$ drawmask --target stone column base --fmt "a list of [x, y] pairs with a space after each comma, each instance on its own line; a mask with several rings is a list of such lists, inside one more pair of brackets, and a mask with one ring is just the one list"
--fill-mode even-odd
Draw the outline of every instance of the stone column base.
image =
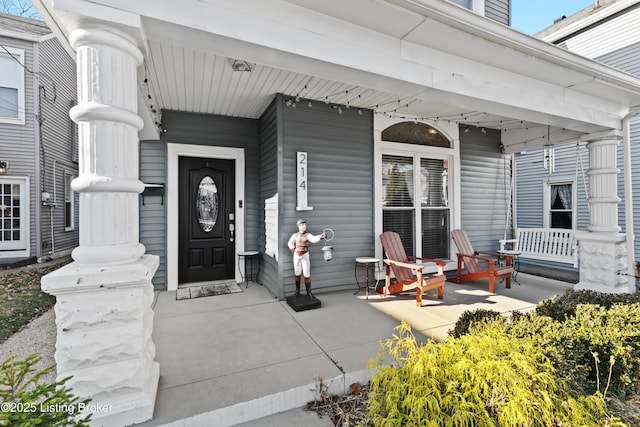
[[42, 290], [57, 297], [55, 308], [57, 330], [56, 357], [58, 379], [73, 376], [66, 384], [71, 387], [74, 394], [82, 398], [90, 397], [92, 401], [87, 409], [93, 413], [92, 425], [116, 426], [140, 423], [152, 418], [159, 378], [159, 364], [153, 361], [155, 354], [155, 346], [152, 341], [153, 317], [152, 304], [154, 295], [151, 280], [160, 263], [157, 256], [146, 255], [131, 263], [103, 266], [84, 265], [74, 262], [42, 277]]
[[626, 293], [634, 291], [633, 286], [626, 274], [627, 259], [626, 252], [626, 235], [618, 233], [581, 232], [576, 232], [576, 237], [579, 242], [579, 257], [580, 281], [574, 286], [574, 290], [589, 290], [608, 293]]

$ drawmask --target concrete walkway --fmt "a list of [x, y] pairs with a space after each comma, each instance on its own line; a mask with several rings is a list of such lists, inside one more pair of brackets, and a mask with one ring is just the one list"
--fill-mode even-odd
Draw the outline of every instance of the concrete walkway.
[[300, 409], [308, 402], [316, 399], [321, 382], [328, 387], [328, 393], [344, 394], [353, 382], [368, 383], [367, 359], [377, 356], [380, 341], [391, 337], [396, 326], [403, 320], [409, 322], [420, 341], [429, 338], [443, 340], [462, 312], [482, 308], [507, 313], [514, 310], [529, 311], [540, 301], [572, 288], [572, 284], [521, 274], [517, 277], [522, 285], [513, 284], [511, 290], [497, 284], [495, 294], [488, 293], [484, 282], [462, 285], [446, 283], [444, 300], [437, 300], [434, 290], [426, 296], [421, 309], [415, 306], [415, 297], [410, 294], [384, 297], [375, 294], [366, 299], [363, 292], [354, 296], [352, 291], [316, 295], [322, 302], [322, 308], [295, 313], [284, 301], [276, 301], [264, 287], [253, 283], [241, 293], [176, 301], [176, 292], [158, 292], [155, 304], [154, 339], [161, 376], [153, 420], [140, 425], [147, 426], [224, 426], [241, 425], [246, 427], [287, 426], [332, 426], [331, 420]]

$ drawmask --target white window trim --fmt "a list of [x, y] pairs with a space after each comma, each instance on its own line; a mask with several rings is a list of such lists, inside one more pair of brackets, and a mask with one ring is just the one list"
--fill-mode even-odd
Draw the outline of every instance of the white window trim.
[[29, 194], [30, 182], [29, 177], [7, 176], [0, 177], [0, 184], [21, 184], [21, 215], [20, 232], [21, 238], [19, 242], [21, 242], [20, 248], [12, 249], [14, 248], [5, 249], [2, 247], [2, 243], [0, 241], [0, 259], [22, 257], [26, 257], [30, 256], [30, 201]]
[[472, 11], [482, 16], [485, 16], [485, 0], [472, 0]]
[[[166, 251], [167, 257], [166, 261], [167, 291], [173, 291], [178, 289], [178, 259], [179, 225], [178, 163], [180, 156], [225, 159], [235, 160], [235, 230], [235, 282], [241, 282], [241, 277], [238, 267], [238, 252], [244, 251], [245, 235], [245, 220], [244, 209], [246, 205], [245, 194], [245, 158], [244, 149], [223, 147], [167, 143], [167, 183], [166, 187], [167, 197], [167, 244]], [[238, 199], [243, 201], [242, 207], [238, 204]]]
[[550, 228], [550, 226], [551, 193], [550, 189], [552, 185], [572, 184], [572, 229], [576, 230], [577, 212], [577, 184], [575, 178], [563, 178], [559, 177], [545, 181], [543, 185], [543, 228]]
[[[18, 118], [9, 118], [0, 116], [0, 123], [14, 124], [25, 125], [25, 77], [24, 68], [19, 64], [24, 64], [25, 58], [25, 50], [6, 47], [7, 51], [18, 61], [14, 64], [19, 68], [18, 89]], [[0, 52], [0, 56], [10, 57], [10, 55], [4, 50]]]
[[[75, 172], [69, 171], [64, 171], [64, 198], [63, 203], [65, 204], [64, 211], [65, 218], [64, 216], [65, 231], [75, 231], [75, 193], [72, 189], [70, 184], [72, 180], [76, 178]], [[66, 210], [67, 196], [69, 196], [71, 205], [70, 213], [71, 217], [71, 226], [67, 227], [66, 225], [67, 221], [66, 214]], [[65, 185], [68, 183], [66, 181], [67, 177], [70, 177], [69, 186]]]
[[[381, 134], [383, 130], [394, 124], [407, 121], [406, 118], [399, 119], [375, 114], [374, 119], [374, 199], [375, 257], [381, 259], [385, 258], [378, 237], [383, 230], [382, 203], [382, 156], [387, 154], [414, 157], [435, 157], [449, 159], [449, 173], [450, 209], [451, 219], [450, 226], [452, 230], [460, 227], [461, 221], [460, 177], [459, 130], [456, 123], [442, 122], [419, 121], [437, 129], [451, 141], [453, 148], [428, 147], [417, 145], [382, 141]], [[450, 262], [445, 266], [446, 270], [457, 268], [454, 245], [450, 244]], [[424, 272], [432, 272], [429, 268]]]

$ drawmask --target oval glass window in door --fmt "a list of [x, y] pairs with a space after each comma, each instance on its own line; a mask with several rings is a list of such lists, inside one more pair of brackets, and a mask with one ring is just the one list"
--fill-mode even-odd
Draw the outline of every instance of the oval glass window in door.
[[205, 232], [210, 232], [214, 227], [218, 217], [219, 203], [217, 187], [213, 179], [209, 176], [205, 176], [200, 182], [196, 202], [196, 214], [200, 228]]

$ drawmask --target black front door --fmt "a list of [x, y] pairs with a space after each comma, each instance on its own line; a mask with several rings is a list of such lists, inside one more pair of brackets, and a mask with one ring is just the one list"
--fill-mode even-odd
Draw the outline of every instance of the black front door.
[[230, 279], [234, 278], [235, 243], [234, 234], [235, 220], [234, 216], [235, 194], [235, 164], [233, 160], [186, 157], [179, 157], [179, 275], [178, 280], [180, 284], [185, 283]]

